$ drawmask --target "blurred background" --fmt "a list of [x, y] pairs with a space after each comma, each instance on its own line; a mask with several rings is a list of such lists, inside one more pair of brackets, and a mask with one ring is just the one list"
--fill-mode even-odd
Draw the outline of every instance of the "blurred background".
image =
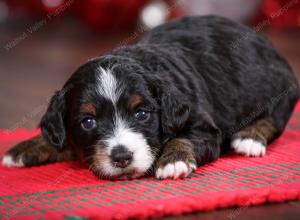
[[0, 7], [0, 117], [0, 129], [4, 128], [11, 130], [21, 127], [30, 129], [36, 127], [47, 106], [49, 99], [55, 91], [61, 88], [63, 84], [78, 67], [89, 59], [104, 53], [115, 47], [125, 46], [134, 42], [147, 31], [158, 25], [179, 17], [189, 15], [198, 15], [215, 14], [224, 16], [246, 24], [271, 40], [279, 51], [286, 57], [296, 73], [300, 76], [300, 0], [149, 0], [28, 0], [24, 1], [18, 0], [0, 0]]

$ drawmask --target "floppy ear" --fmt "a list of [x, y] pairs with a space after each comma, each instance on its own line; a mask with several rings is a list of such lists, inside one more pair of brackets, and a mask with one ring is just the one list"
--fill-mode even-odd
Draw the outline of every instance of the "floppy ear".
[[190, 110], [189, 103], [181, 92], [176, 88], [172, 86], [164, 86], [164, 87], [161, 91], [161, 96], [160, 100], [161, 108], [161, 121], [162, 125], [163, 133], [168, 136], [174, 136], [178, 130], [179, 131], [184, 126], [189, 116]]
[[65, 120], [64, 119], [66, 110], [65, 103], [64, 93], [61, 91], [59, 91], [55, 93], [55, 94], [52, 98], [49, 105], [47, 110], [40, 123], [41, 131], [42, 129], [42, 134], [46, 141], [50, 144], [58, 149], [62, 149], [65, 144], [66, 140]]

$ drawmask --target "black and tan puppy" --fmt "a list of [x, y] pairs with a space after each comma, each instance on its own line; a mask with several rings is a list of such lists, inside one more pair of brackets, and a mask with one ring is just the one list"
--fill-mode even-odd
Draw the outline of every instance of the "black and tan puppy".
[[263, 156], [266, 152], [266, 146], [282, 133], [298, 98], [298, 85], [290, 67], [269, 42], [247, 27], [223, 18], [213, 16], [187, 17], [158, 27], [149, 32], [140, 42], [135, 45], [117, 49], [112, 52], [89, 61], [78, 69], [66, 83], [63, 89], [55, 94], [40, 124], [43, 135], [21, 143], [7, 152], [3, 159], [3, 164], [7, 166], [31, 166], [59, 161], [69, 160], [80, 157], [96, 175], [102, 178], [134, 178], [154, 171], [157, 178], [177, 178], [187, 176], [200, 165], [216, 160], [223, 149], [230, 145], [235, 152], [249, 156]]

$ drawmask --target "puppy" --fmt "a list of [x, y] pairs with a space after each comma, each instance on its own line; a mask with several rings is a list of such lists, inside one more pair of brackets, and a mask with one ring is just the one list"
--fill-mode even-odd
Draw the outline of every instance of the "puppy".
[[229, 145], [237, 153], [249, 156], [265, 156], [267, 145], [282, 133], [298, 98], [298, 85], [289, 65], [276, 51], [269, 42], [249, 28], [221, 17], [206, 16], [204, 17], [187, 17], [165, 24], [153, 29], [138, 44], [117, 49], [107, 54], [88, 61], [75, 72], [60, 91], [55, 93], [40, 124], [42, 135], [21, 143], [7, 152], [3, 158], [3, 165], [10, 167], [33, 166], [52, 162], [72, 160], [80, 157], [99, 178], [120, 179], [134, 178], [153, 172], [158, 179], [186, 177], [199, 166], [216, 160]]

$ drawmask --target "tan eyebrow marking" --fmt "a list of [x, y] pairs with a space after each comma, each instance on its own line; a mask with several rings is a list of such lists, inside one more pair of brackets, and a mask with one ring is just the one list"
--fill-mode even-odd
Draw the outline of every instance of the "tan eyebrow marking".
[[90, 114], [94, 116], [96, 116], [96, 109], [94, 105], [90, 103], [83, 103], [81, 107], [83, 111]]
[[142, 101], [142, 97], [139, 95], [133, 95], [130, 99], [128, 103], [128, 107], [131, 111], [132, 110], [138, 106]]

